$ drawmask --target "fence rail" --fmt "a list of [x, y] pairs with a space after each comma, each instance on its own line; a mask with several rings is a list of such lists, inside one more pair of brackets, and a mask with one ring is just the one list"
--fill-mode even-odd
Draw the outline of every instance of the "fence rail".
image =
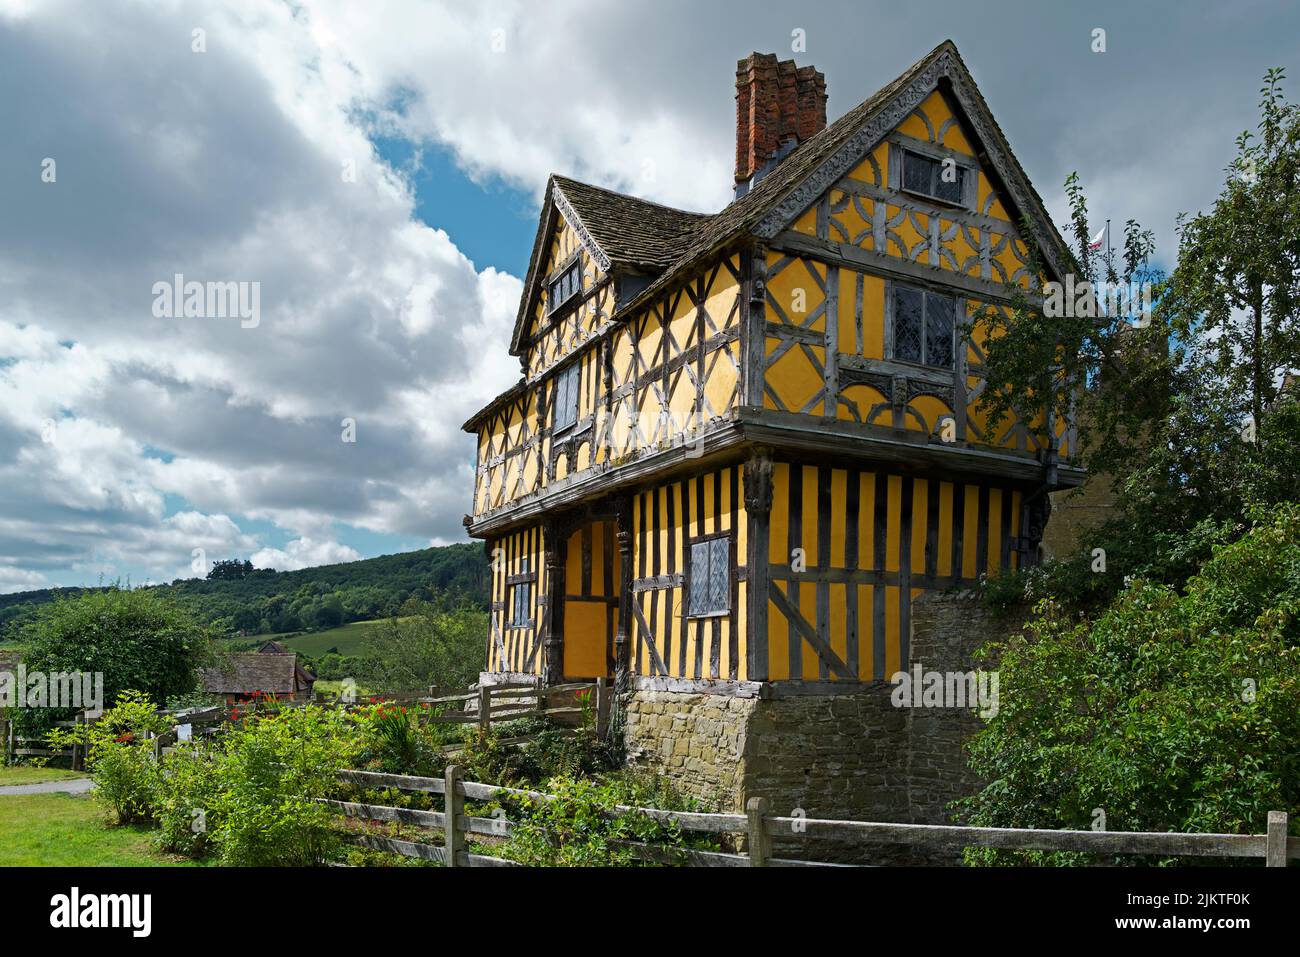
[[[765, 797], [750, 798], [744, 814], [687, 812], [618, 805], [613, 813], [636, 813], [698, 833], [743, 835], [748, 839], [745, 853], [707, 851], [630, 841], [613, 842], [643, 862], [710, 867], [796, 866], [805, 867], [853, 866], [822, 861], [773, 857], [772, 838], [796, 836], [814, 841], [829, 836], [859, 840], [864, 844], [895, 844], [924, 849], [943, 847], [984, 847], [1018, 850], [1066, 851], [1110, 855], [1262, 858], [1268, 867], [1281, 867], [1300, 858], [1300, 837], [1289, 836], [1287, 812], [1270, 811], [1265, 834], [1226, 834], [1155, 832], [1120, 832], [927, 825], [790, 817], [769, 814]], [[441, 846], [358, 833], [351, 840], [360, 845], [455, 866], [517, 866], [503, 859], [469, 854], [463, 849], [467, 834], [504, 838], [514, 833], [515, 825], [508, 820], [465, 815], [464, 800], [488, 800], [508, 795], [552, 802], [558, 797], [544, 792], [464, 781], [459, 768], [451, 765], [442, 779], [352, 770], [339, 770], [337, 780], [368, 787], [444, 795], [446, 811], [440, 812], [325, 800], [320, 801], [348, 818], [442, 829], [445, 843]]]
[[[463, 692], [447, 693], [432, 688], [430, 693], [385, 692], [366, 697], [371, 701], [400, 704], [431, 705], [461, 704], [460, 709], [418, 714], [417, 720], [422, 723], [478, 725], [485, 732], [494, 723], [529, 717], [546, 717], [560, 720], [575, 719], [585, 711], [579, 696], [590, 695], [598, 734], [606, 734], [612, 698], [605, 678], [590, 682], [578, 682], [543, 688], [539, 683], [482, 685]], [[367, 702], [308, 700], [277, 701], [273, 699], [248, 701], [197, 708], [176, 709], [160, 711], [175, 722], [173, 729], [151, 738], [156, 755], [179, 740], [181, 727], [188, 726], [192, 736], [214, 734], [237, 717], [313, 704], [353, 709], [364, 707]], [[45, 734], [34, 737], [19, 734], [12, 721], [0, 717], [0, 764], [6, 765], [17, 759], [36, 757], [70, 760], [73, 770], [85, 770], [86, 747], [80, 743], [61, 749], [50, 748]], [[73, 727], [96, 720], [101, 712], [82, 712], [75, 720], [55, 722], [55, 727]], [[461, 749], [460, 745], [449, 745], [445, 749], [449, 754]], [[529, 739], [520, 737], [502, 743], [517, 744]]]

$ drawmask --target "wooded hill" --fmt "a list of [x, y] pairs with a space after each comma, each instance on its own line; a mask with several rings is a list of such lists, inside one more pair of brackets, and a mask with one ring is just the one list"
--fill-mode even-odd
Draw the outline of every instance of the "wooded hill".
[[[393, 614], [412, 597], [487, 608], [488, 563], [481, 544], [465, 543], [287, 572], [249, 568], [238, 577], [230, 577], [230, 567], [223, 577], [179, 579], [167, 585], [150, 586], [175, 598], [201, 623], [212, 625], [221, 633], [261, 634], [331, 628], [350, 621], [369, 620]], [[36, 609], [61, 594], [72, 595], [92, 588], [46, 589], [0, 595], [0, 641], [15, 640]]]

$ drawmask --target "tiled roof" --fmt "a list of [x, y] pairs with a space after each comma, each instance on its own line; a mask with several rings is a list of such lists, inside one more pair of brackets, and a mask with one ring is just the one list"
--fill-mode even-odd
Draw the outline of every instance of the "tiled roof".
[[552, 181], [559, 188], [593, 239], [614, 265], [641, 271], [659, 272], [671, 265], [680, 255], [684, 246], [698, 227], [713, 218], [706, 214], [683, 211], [553, 174]]
[[295, 676], [299, 675], [300, 680], [314, 680], [298, 667], [296, 654], [251, 653], [230, 655], [221, 667], [200, 669], [199, 674], [204, 691], [217, 694], [251, 694], [255, 692], [278, 694], [288, 694], [295, 691]]

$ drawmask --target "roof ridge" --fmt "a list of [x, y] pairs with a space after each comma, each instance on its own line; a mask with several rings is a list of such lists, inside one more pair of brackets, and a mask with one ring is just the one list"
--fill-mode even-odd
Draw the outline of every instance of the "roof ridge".
[[585, 188], [595, 190], [624, 199], [656, 207], [675, 214], [707, 218], [717, 215], [717, 213], [708, 213], [685, 209], [669, 205], [624, 192], [581, 180], [558, 173], [551, 173], [549, 178], [562, 186], [566, 182]]

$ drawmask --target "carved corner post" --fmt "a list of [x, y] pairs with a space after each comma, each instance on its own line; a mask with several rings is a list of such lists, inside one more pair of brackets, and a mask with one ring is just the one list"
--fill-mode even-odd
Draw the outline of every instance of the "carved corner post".
[[563, 679], [563, 643], [565, 576], [567, 537], [560, 523], [552, 521], [544, 524], [544, 562], [547, 574], [547, 604], [546, 627], [543, 639], [543, 682], [547, 685], [560, 684]]
[[748, 524], [747, 587], [747, 623], [746, 660], [747, 678], [751, 681], [766, 681], [768, 677], [768, 629], [767, 625], [769, 585], [770, 514], [773, 494], [771, 451], [760, 447], [744, 465], [744, 500]]
[[763, 404], [765, 384], [766, 352], [766, 246], [756, 244], [742, 250], [742, 274], [744, 278], [743, 297], [741, 302], [742, 368], [742, 403], [747, 406], [762, 408]]
[[632, 509], [630, 499], [623, 497], [618, 503], [616, 536], [619, 559], [620, 576], [618, 614], [614, 645], [615, 694], [618, 701], [630, 688], [630, 622], [631, 616], [633, 557]]
[[1019, 561], [1020, 567], [1032, 567], [1039, 564], [1039, 549], [1052, 513], [1051, 492], [1059, 483], [1059, 455], [1055, 448], [1049, 448], [1041, 454], [1044, 468], [1043, 481], [1035, 491], [1023, 497], [1021, 508], [1021, 534], [1018, 541]]

